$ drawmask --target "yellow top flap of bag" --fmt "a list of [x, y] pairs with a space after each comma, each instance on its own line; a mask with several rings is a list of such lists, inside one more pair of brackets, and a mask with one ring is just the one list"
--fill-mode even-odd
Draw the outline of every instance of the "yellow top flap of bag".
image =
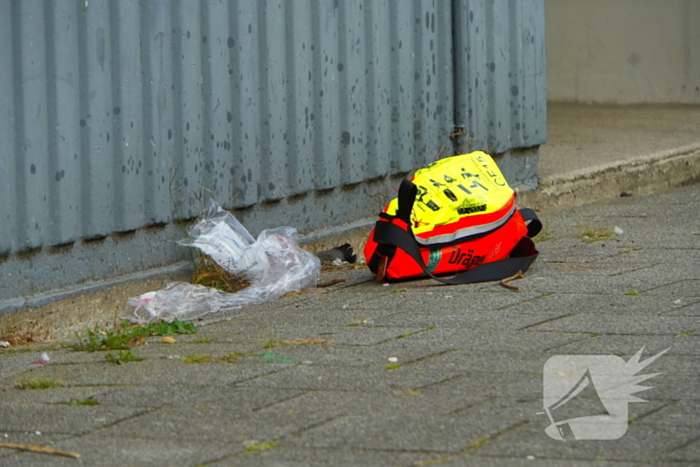
[[[489, 155], [479, 150], [468, 154], [455, 156], [436, 161], [424, 168], [417, 170], [412, 181], [417, 186], [418, 190], [412, 213], [413, 229], [415, 234], [431, 231], [437, 226], [453, 223], [465, 217], [493, 213], [504, 207], [512, 199], [514, 192], [506, 181], [497, 165]], [[389, 203], [386, 212], [391, 215], [395, 215], [398, 208], [398, 200], [394, 199]]]

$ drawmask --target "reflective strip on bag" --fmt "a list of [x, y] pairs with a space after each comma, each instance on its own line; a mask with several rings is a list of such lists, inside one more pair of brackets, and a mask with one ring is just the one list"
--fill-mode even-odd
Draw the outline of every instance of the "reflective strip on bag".
[[458, 239], [466, 240], [469, 237], [486, 234], [504, 225], [512, 216], [517, 208], [513, 205], [509, 211], [501, 218], [491, 223], [467, 227], [457, 230], [453, 233], [432, 236], [428, 238], [422, 238], [418, 236], [415, 236], [416, 241], [421, 245], [428, 246], [453, 242]]

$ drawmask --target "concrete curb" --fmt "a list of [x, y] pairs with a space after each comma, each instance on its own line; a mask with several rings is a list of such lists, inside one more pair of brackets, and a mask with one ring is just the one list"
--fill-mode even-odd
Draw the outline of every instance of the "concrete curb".
[[605, 199], [634, 194], [643, 195], [670, 189], [700, 181], [700, 143], [686, 146], [629, 159], [604, 164], [542, 179], [537, 190], [519, 193], [519, 204], [539, 210], [560, 206], [568, 206], [588, 204]]

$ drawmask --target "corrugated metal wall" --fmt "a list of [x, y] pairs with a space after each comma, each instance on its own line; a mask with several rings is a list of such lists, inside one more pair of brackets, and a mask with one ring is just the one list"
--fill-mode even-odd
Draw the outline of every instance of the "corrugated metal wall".
[[530, 148], [546, 142], [546, 73], [544, 31], [544, 0], [523, 0], [505, 1], [483, 0], [454, 0], [454, 20], [455, 78], [455, 126], [464, 129], [464, 136], [460, 138], [458, 151], [463, 152], [487, 148], [492, 154], [499, 154], [515, 148]]
[[0, 4], [0, 75], [3, 200], [0, 251], [16, 251], [96, 237], [199, 214], [201, 196], [208, 193], [232, 208], [360, 182], [393, 172], [406, 172], [435, 158], [447, 143], [452, 124], [451, 5], [443, 1], [214, 1], [88, 1], [3, 0]]
[[[206, 197], [213, 196], [228, 208], [244, 208], [254, 232], [265, 226], [289, 224], [304, 230], [334, 226], [376, 214], [361, 186], [389, 175], [402, 174], [455, 152], [450, 136], [455, 126], [464, 127], [468, 137], [457, 139], [459, 149], [489, 147], [494, 153], [543, 143], [545, 125], [543, 0], [323, 0], [141, 0], [0, 0], [0, 235], [0, 259], [14, 253], [104, 237], [198, 215]], [[319, 212], [340, 203], [331, 216]], [[83, 277], [89, 276], [92, 266], [85, 264]]]

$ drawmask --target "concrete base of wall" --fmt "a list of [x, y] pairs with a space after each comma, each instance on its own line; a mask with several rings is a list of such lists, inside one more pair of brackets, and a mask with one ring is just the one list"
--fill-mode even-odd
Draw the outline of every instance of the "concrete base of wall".
[[700, 145], [698, 146], [681, 148], [644, 156], [631, 160], [620, 161], [575, 171], [567, 174], [548, 177], [541, 180], [538, 190], [520, 193], [518, 199], [518, 206], [541, 210], [559, 206], [583, 205], [615, 197], [633, 195], [644, 195], [662, 191], [689, 184], [700, 182]]
[[64, 289], [6, 302], [0, 312], [0, 340], [14, 338], [30, 339], [35, 342], [62, 341], [68, 340], [77, 332], [81, 333], [88, 328], [93, 329], [97, 324], [103, 329], [110, 329], [121, 321], [118, 317], [127, 315], [127, 299], [149, 291], [162, 289], [169, 281], [189, 281], [192, 277], [192, 266], [190, 262], [180, 262], [167, 267], [151, 269], [72, 289]]
[[73, 290], [89, 290], [94, 286], [136, 273], [191, 259], [191, 253], [185, 248], [177, 245], [176, 241], [185, 237], [185, 229], [183, 224], [169, 224], [164, 226], [147, 228], [127, 233], [112, 234], [97, 240], [81, 241], [66, 245], [32, 250], [0, 259], [0, 314], [30, 305], [36, 306], [45, 302], [55, 295]]
[[[192, 250], [175, 243], [186, 236], [186, 223], [180, 222], [126, 233], [114, 234], [98, 240], [76, 242], [72, 244], [58, 247], [38, 249], [0, 259], [0, 315], [27, 307], [35, 307], [79, 293], [149, 278], [153, 275], [167, 275], [172, 273], [171, 268], [161, 269], [166, 265], [192, 261]], [[233, 212], [255, 237], [260, 232], [249, 226], [280, 227], [274, 219], [287, 218], [299, 219], [294, 226], [301, 234], [301, 240], [307, 243], [312, 251], [329, 248], [349, 240], [355, 246], [359, 238], [350, 233], [358, 229], [368, 231], [371, 222], [395, 194], [402, 176], [372, 180], [364, 183], [321, 192], [312, 192], [288, 200], [260, 205], [253, 208]], [[331, 225], [325, 231], [319, 227]], [[367, 219], [358, 223], [355, 219]]]

